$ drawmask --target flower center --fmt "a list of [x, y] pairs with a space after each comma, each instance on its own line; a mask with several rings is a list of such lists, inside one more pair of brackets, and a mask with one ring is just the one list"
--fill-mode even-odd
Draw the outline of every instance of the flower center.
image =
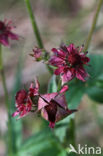
[[57, 104], [53, 101], [51, 100], [49, 105], [45, 106], [45, 108], [48, 114], [48, 118], [50, 122], [55, 122], [56, 118], [57, 108]]
[[75, 66], [81, 64], [81, 57], [77, 54], [71, 54], [68, 56], [68, 60], [71, 65], [71, 66]]

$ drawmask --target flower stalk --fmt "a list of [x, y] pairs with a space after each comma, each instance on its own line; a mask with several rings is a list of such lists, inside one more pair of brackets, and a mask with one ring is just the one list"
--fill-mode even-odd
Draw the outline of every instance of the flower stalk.
[[2, 83], [4, 91], [5, 99], [5, 103], [7, 108], [9, 109], [9, 103], [8, 92], [6, 82], [4, 71], [3, 61], [2, 56], [2, 46], [0, 44], [0, 71]]
[[64, 142], [64, 146], [67, 147], [68, 147], [69, 144], [72, 144], [75, 148], [76, 146], [76, 140], [75, 127], [75, 120], [73, 117], [68, 124], [69, 124], [66, 132], [66, 136]]
[[5, 75], [4, 70], [3, 62], [2, 55], [2, 47], [0, 43], [0, 71], [1, 79], [4, 91], [5, 101], [6, 106], [8, 111], [8, 144], [9, 142], [8, 147], [8, 155], [11, 156], [13, 152], [12, 148], [12, 144], [11, 137], [12, 139], [11, 125], [11, 118], [9, 104], [9, 99], [8, 92], [7, 88]]
[[25, 2], [29, 15], [32, 25], [35, 36], [36, 36], [37, 42], [40, 48], [44, 48], [42, 40], [40, 34], [37, 24], [35, 19], [31, 5], [29, 0], [25, 0]]
[[98, 17], [102, 4], [103, 0], [99, 0], [98, 3], [97, 9], [93, 19], [92, 25], [89, 33], [85, 44], [84, 50], [87, 51], [88, 48], [90, 44], [93, 33], [95, 29]]

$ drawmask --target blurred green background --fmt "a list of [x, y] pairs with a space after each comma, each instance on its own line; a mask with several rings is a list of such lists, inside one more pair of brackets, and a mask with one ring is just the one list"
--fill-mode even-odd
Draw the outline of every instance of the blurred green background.
[[[18, 42], [14, 41], [11, 42], [11, 46], [9, 49], [4, 47], [3, 50], [3, 56], [7, 81], [8, 90], [11, 97], [15, 95], [17, 89], [29, 86], [30, 82], [33, 81], [35, 76], [39, 76], [39, 80], [41, 84], [41, 93], [47, 92], [47, 82], [49, 81], [50, 77], [46, 68], [44, 64], [40, 63], [36, 63], [29, 55], [31, 52], [33, 47], [37, 45], [33, 32], [29, 17], [23, 0], [4, 0], [0, 2], [0, 20], [9, 19], [13, 21], [14, 25], [17, 25], [14, 31], [21, 36]], [[49, 51], [53, 47], [57, 47], [63, 42], [68, 44], [70, 43], [74, 43], [78, 46], [84, 45], [91, 25], [97, 2], [96, 0], [55, 0], [31, 0], [33, 10], [35, 13], [36, 20], [46, 49]], [[76, 143], [84, 145], [87, 144], [90, 146], [98, 146], [103, 147], [103, 105], [101, 104], [97, 105], [97, 103], [89, 99], [85, 93], [82, 99], [79, 107], [79, 111], [76, 115]], [[22, 119], [23, 125], [23, 138], [25, 139], [39, 131], [43, 128], [47, 127], [49, 125], [42, 118], [32, 114]], [[0, 78], [0, 156], [4, 156], [6, 152], [5, 140], [7, 128], [7, 111], [5, 107], [4, 100], [4, 94]], [[98, 19], [98, 21], [92, 40], [91, 44], [89, 48], [89, 53], [101, 54], [103, 50], [103, 6]], [[58, 151], [53, 151], [51, 147], [49, 147], [48, 150], [39, 153], [38, 156], [45, 155], [49, 150], [49, 154], [52, 151], [52, 155], [55, 156], [57, 155]], [[65, 137], [62, 130], [57, 133], [61, 138]], [[14, 86], [16, 78], [17, 80], [15, 90], [13, 86]], [[12, 102], [14, 105], [14, 96]]]

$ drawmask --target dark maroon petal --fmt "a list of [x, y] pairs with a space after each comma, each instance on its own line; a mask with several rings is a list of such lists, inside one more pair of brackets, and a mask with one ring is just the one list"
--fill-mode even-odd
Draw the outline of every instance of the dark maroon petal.
[[53, 48], [52, 50], [57, 57], [64, 58], [65, 56], [65, 52], [61, 49], [59, 49]]
[[52, 48], [52, 52], [58, 57], [59, 56], [59, 52], [62, 56], [64, 54], [62, 53], [61, 52], [59, 49], [53, 48]]
[[56, 122], [57, 122], [63, 119], [69, 115], [70, 115], [78, 110], [72, 110], [59, 108], [57, 112], [56, 118]]
[[[51, 111], [51, 107], [47, 106], [49, 107], [45, 106], [48, 108], [42, 108], [41, 113], [42, 117], [46, 120], [50, 122], [49, 125], [50, 128], [54, 128], [55, 124], [56, 116], [57, 111], [57, 107], [56, 106], [56, 111], [54, 107], [53, 107]], [[54, 110], [53, 111], [53, 109], [54, 109]]]
[[55, 66], [59, 66], [63, 64], [64, 60], [56, 56], [52, 56], [49, 61], [50, 64]]
[[76, 51], [76, 49], [73, 43], [68, 46], [67, 47], [68, 53], [72, 53]]
[[17, 118], [19, 119], [27, 115], [28, 114], [28, 110], [27, 112], [26, 107], [24, 107], [23, 111], [20, 112], [20, 116]]
[[30, 112], [32, 108], [32, 101], [29, 99], [31, 98], [29, 98], [26, 105], [26, 111]]
[[77, 69], [76, 70], [76, 75], [77, 79], [78, 79], [84, 82], [87, 81], [84, 79], [88, 77], [88, 74], [82, 66]]
[[54, 101], [50, 101], [50, 104], [46, 106], [45, 105], [45, 109], [48, 115], [48, 121], [53, 122], [51, 123], [55, 123], [57, 110], [57, 105]]
[[16, 104], [19, 105], [25, 103], [25, 101], [27, 97], [27, 92], [25, 90], [21, 90], [17, 92], [16, 97]]
[[62, 67], [57, 67], [59, 68], [55, 70], [55, 75], [61, 75], [59, 74], [63, 73], [64, 67], [60, 66]]
[[87, 64], [90, 60], [90, 58], [85, 56], [86, 55], [81, 55], [81, 59], [83, 64]]

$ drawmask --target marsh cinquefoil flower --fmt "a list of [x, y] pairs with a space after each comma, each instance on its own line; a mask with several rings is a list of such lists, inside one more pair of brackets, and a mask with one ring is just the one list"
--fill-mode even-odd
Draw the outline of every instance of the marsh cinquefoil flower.
[[18, 40], [19, 38], [20, 37], [16, 34], [12, 32], [12, 30], [14, 27], [15, 26], [11, 26], [11, 23], [13, 22], [9, 21], [10, 22], [3, 21], [5, 22], [1, 21], [0, 22], [0, 43], [4, 45], [5, 46], [9, 46], [9, 38], [12, 40]]
[[68, 87], [69, 86], [64, 86], [60, 91], [59, 93], [55, 92], [54, 93], [50, 93], [42, 95], [40, 95], [38, 103], [38, 110], [41, 110], [41, 113], [42, 117], [48, 121], [49, 121], [49, 126], [50, 128], [54, 128], [56, 122], [60, 121], [61, 120], [74, 112], [78, 111], [76, 110], [72, 110], [68, 109], [64, 93], [67, 91]]
[[35, 82], [35, 86], [34, 88], [34, 83], [31, 83], [30, 87], [28, 91], [24, 90], [24, 89], [17, 92], [15, 100], [16, 100], [16, 108], [17, 110], [11, 115], [14, 117], [18, 115], [19, 115], [19, 118], [26, 116], [28, 113], [32, 111], [32, 106], [33, 108], [34, 104], [32, 100], [33, 97], [38, 96], [39, 87], [39, 83], [36, 79]]
[[84, 53], [82, 52], [83, 48], [82, 46], [80, 49], [75, 47], [74, 44], [70, 44], [69, 46], [63, 45], [58, 49], [54, 48], [52, 50], [54, 54], [50, 59], [49, 61], [51, 65], [55, 66], [56, 67], [58, 68], [55, 70], [55, 74], [57, 75], [61, 75], [62, 83], [63, 84], [71, 80], [75, 77], [80, 80], [85, 81], [85, 78], [88, 77], [88, 73], [85, 71], [84, 66], [84, 65], [88, 65], [88, 62], [91, 60], [86, 56], [87, 52]]
[[34, 57], [35, 61], [41, 61], [43, 56], [42, 53], [42, 49], [38, 48], [39, 47], [34, 47], [33, 50], [33, 54], [30, 54], [30, 56]]

